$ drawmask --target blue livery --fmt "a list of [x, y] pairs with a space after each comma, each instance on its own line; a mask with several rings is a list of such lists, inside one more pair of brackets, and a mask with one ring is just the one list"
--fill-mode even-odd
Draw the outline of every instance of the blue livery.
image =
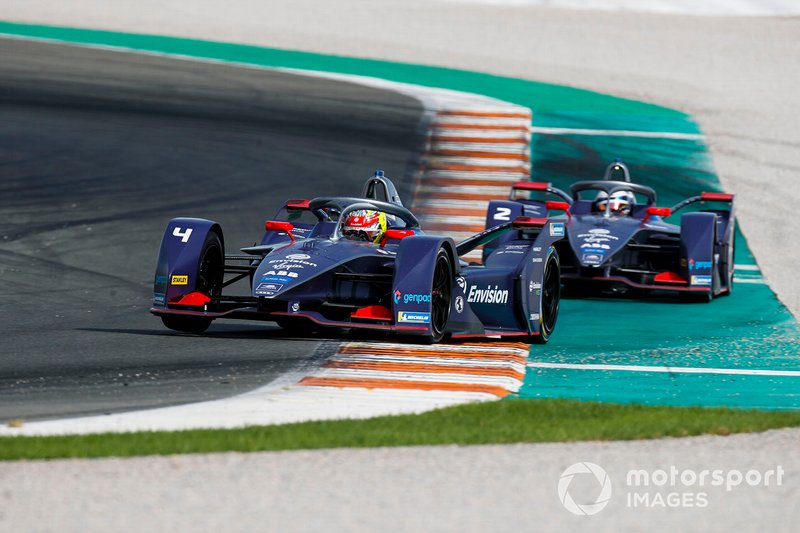
[[[573, 294], [615, 294], [634, 295], [657, 291], [678, 294], [684, 300], [706, 302], [717, 296], [729, 294], [733, 286], [735, 221], [734, 214], [734, 195], [708, 191], [686, 199], [670, 208], [656, 207], [656, 192], [651, 188], [631, 182], [628, 168], [619, 160], [608, 166], [602, 180], [576, 182], [567, 193], [544, 182], [519, 182], [514, 185], [508, 200], [495, 200], [490, 203], [485, 227], [490, 228], [503, 223], [504, 217], [549, 216], [553, 212], [564, 212], [551, 220], [559, 220], [563, 226], [552, 231], [567, 238], [555, 245], [561, 260], [561, 278], [564, 289]], [[700, 211], [683, 213], [679, 226], [665, 222], [665, 218], [690, 205], [700, 206]], [[483, 251], [490, 255], [510, 238], [504, 235]]]
[[[560, 303], [560, 265], [555, 243], [565, 236], [566, 223], [541, 216], [515, 216], [457, 244], [449, 236], [426, 234], [413, 214], [403, 206], [394, 184], [379, 171], [367, 181], [359, 197], [330, 197], [288, 201], [265, 226], [266, 230], [259, 244], [241, 249], [237, 254], [226, 254], [221, 226], [204, 219], [178, 218], [170, 221], [163, 238], [157, 266], [152, 313], [159, 316], [169, 329], [200, 333], [217, 317], [274, 321], [286, 330], [301, 332], [324, 327], [380, 330], [426, 342], [475, 337], [513, 337], [532, 343], [546, 343], [554, 331]], [[378, 234], [349, 231], [351, 220], [366, 225], [374, 213], [381, 225]], [[460, 258], [481, 246], [492, 249], [481, 264], [468, 264]], [[230, 294], [230, 286], [238, 282], [250, 286], [246, 294]]]

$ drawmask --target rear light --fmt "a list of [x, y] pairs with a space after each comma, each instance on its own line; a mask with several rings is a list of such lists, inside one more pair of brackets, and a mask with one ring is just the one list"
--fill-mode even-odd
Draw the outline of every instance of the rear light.
[[265, 224], [266, 231], [281, 231], [286, 232], [292, 241], [296, 241], [291, 231], [295, 227], [290, 222], [278, 221], [267, 221]]

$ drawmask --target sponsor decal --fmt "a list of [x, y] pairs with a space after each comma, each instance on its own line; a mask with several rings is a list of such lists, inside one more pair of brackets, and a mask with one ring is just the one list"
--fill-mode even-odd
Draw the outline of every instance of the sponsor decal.
[[457, 296], [455, 300], [455, 308], [457, 312], [457, 313], [461, 314], [463, 312], [464, 308], [464, 300], [462, 296]]
[[535, 252], [541, 252], [542, 250], [542, 248], [540, 247], [534, 247], [531, 249]]
[[712, 276], [708, 275], [691, 275], [691, 285], [711, 285], [712, 281]]
[[563, 237], [565, 233], [564, 224], [562, 223], [550, 223], [550, 236], [559, 236]]
[[543, 262], [543, 258], [541, 257], [533, 257], [532, 259], [532, 263], [541, 263]]
[[396, 255], [396, 252], [387, 250], [383, 248], [377, 248], [376, 251], [381, 254], [386, 255]]
[[498, 252], [497, 251], [497, 255], [508, 254], [524, 254], [525, 252], [517, 250], [502, 250]]
[[285, 284], [290, 283], [294, 279], [288, 277], [282, 276], [278, 276], [266, 275], [261, 278], [261, 283], [268, 283], [268, 282], [281, 284]]
[[[585, 251], [604, 250], [610, 250], [610, 245], [599, 243], [588, 243], [588, 242], [581, 245], [581, 249], [591, 249]], [[603, 253], [605, 252], [600, 252]]]
[[165, 294], [163, 293], [154, 293], [153, 298], [154, 303], [164, 305], [165, 303]]
[[543, 285], [539, 282], [530, 281], [529, 284], [529, 292], [531, 292], [531, 294], [534, 290], [541, 289]]
[[540, 314], [536, 313], [531, 313], [529, 316], [530, 321], [538, 321], [540, 318]]
[[[268, 264], [272, 265], [276, 268], [301, 268], [304, 266], [317, 267], [316, 263], [311, 262], [301, 259], [295, 259], [289, 258], [292, 256], [287, 256], [287, 258], [270, 260]], [[308, 257], [303, 254], [291, 254], [294, 255], [302, 255]], [[288, 266], [292, 264], [297, 265], [293, 267]]]
[[603, 255], [595, 253], [588, 253], [582, 255], [582, 262], [585, 264], [600, 264], [603, 260]]
[[261, 283], [256, 287], [255, 294], [262, 296], [272, 296], [276, 294], [283, 286], [283, 284], [267, 283]]
[[271, 265], [270, 268], [277, 269], [285, 270], [296, 269], [301, 269], [305, 268], [303, 265], [290, 263], [277, 263]]
[[396, 290], [393, 295], [393, 299], [395, 304], [399, 304], [401, 300], [402, 296], [402, 293], [398, 290]]
[[600, 229], [591, 229], [586, 233], [578, 234], [577, 237], [585, 242], [601, 242], [616, 241], [620, 238], [610, 234], [610, 230]]
[[398, 322], [415, 323], [430, 323], [430, 313], [424, 312], [414, 312], [398, 311]]
[[456, 284], [460, 287], [462, 291], [466, 292], [467, 284], [466, 278], [462, 276], [458, 276], [456, 279]]
[[493, 288], [487, 285], [486, 289], [480, 289], [475, 286], [471, 286], [469, 292], [467, 301], [471, 303], [488, 303], [505, 304], [508, 300], [508, 290], [504, 289], [499, 289], [497, 285]]
[[712, 268], [713, 263], [710, 261], [696, 261], [691, 258], [688, 260], [689, 266], [689, 270], [699, 270], [708, 269]]
[[299, 302], [292, 302], [290, 306], [291, 311], [296, 313], [297, 312], [300, 310], [300, 306]]
[[188, 285], [189, 280], [189, 276], [187, 275], [173, 275], [171, 279], [171, 285]]
[[680, 263], [681, 267], [687, 268], [687, 262], [686, 258], [681, 258]]
[[418, 304], [423, 303], [431, 303], [431, 294], [419, 294], [407, 293], [402, 295], [403, 299], [403, 303], [407, 304], [410, 303], [414, 303]]
[[287, 259], [300, 260], [305, 260], [310, 259], [310, 256], [306, 254], [290, 254], [286, 256]]
[[263, 273], [262, 281], [265, 281], [263, 277], [270, 276], [277, 276], [289, 278], [298, 278], [299, 274], [297, 272], [293, 272], [286, 270], [271, 270]]

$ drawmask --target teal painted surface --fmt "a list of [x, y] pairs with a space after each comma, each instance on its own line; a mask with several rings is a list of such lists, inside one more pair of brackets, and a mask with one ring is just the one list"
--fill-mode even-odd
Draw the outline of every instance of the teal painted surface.
[[[800, 370], [800, 333], [796, 322], [765, 284], [735, 284], [734, 294], [707, 304], [681, 304], [671, 299], [628, 300], [612, 299], [564, 300], [556, 334], [549, 345], [533, 348], [530, 359], [543, 362]], [[124, 48], [261, 66], [316, 70], [377, 77], [390, 80], [478, 93], [530, 107], [534, 112], [534, 125], [543, 127], [612, 129], [688, 133], [699, 133], [699, 128], [687, 114], [659, 106], [573, 88], [452, 69], [342, 57], [198, 40], [0, 22], [0, 34]], [[774, 409], [800, 409], [800, 378], [673, 374], [637, 372], [531, 369], [519, 394], [523, 397], [554, 397], [674, 405], [720, 405]], [[687, 196], [720, 187], [704, 143], [696, 140], [673, 140], [624, 137], [536, 134], [532, 140], [532, 166], [534, 179], [551, 181], [564, 188], [573, 180], [599, 178], [607, 162], [619, 156], [629, 164], [635, 180], [657, 188], [660, 205], [669, 206]], [[737, 237], [737, 264], [754, 264], [754, 260], [741, 233]], [[741, 272], [736, 276], [758, 280], [759, 272]]]
[[[668, 297], [633, 300], [613, 298], [564, 299], [556, 333], [548, 345], [532, 349], [532, 361], [552, 363], [788, 370], [800, 370], [800, 336], [797, 323], [766, 284], [735, 282], [733, 294], [706, 304], [685, 304]], [[776, 409], [800, 409], [800, 377], [779, 377], [650, 373], [623, 371], [529, 369], [519, 397], [551, 397], [659, 405], [689, 405]], [[568, 135], [535, 135], [532, 143], [534, 176], [564, 187], [579, 179], [600, 179], [607, 162], [619, 156], [629, 165], [633, 180], [654, 187], [659, 194], [658, 205], [669, 206], [704, 190], [719, 190], [719, 184], [705, 145], [700, 141]], [[756, 263], [741, 233], [737, 232], [736, 265]], [[739, 271], [735, 278], [760, 281], [759, 271]], [[613, 129], [619, 124], [611, 119], [602, 129]], [[667, 220], [679, 224], [679, 215]]]

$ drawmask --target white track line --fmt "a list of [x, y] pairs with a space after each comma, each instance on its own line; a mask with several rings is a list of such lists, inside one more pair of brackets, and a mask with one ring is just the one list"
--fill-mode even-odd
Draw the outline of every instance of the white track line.
[[528, 368], [553, 369], [584, 370], [620, 371], [641, 372], [672, 373], [703, 374], [742, 375], [765, 376], [800, 377], [800, 371], [788, 370], [735, 369], [717, 368], [677, 367], [598, 364], [577, 364], [563, 363], [527, 362]]
[[572, 128], [531, 127], [530, 130], [532, 133], [549, 135], [576, 135], [599, 136], [610, 136], [631, 137], [672, 139], [701, 141], [705, 140], [705, 136], [701, 134], [696, 134], [672, 132], [664, 132], [625, 130], [592, 129]]

